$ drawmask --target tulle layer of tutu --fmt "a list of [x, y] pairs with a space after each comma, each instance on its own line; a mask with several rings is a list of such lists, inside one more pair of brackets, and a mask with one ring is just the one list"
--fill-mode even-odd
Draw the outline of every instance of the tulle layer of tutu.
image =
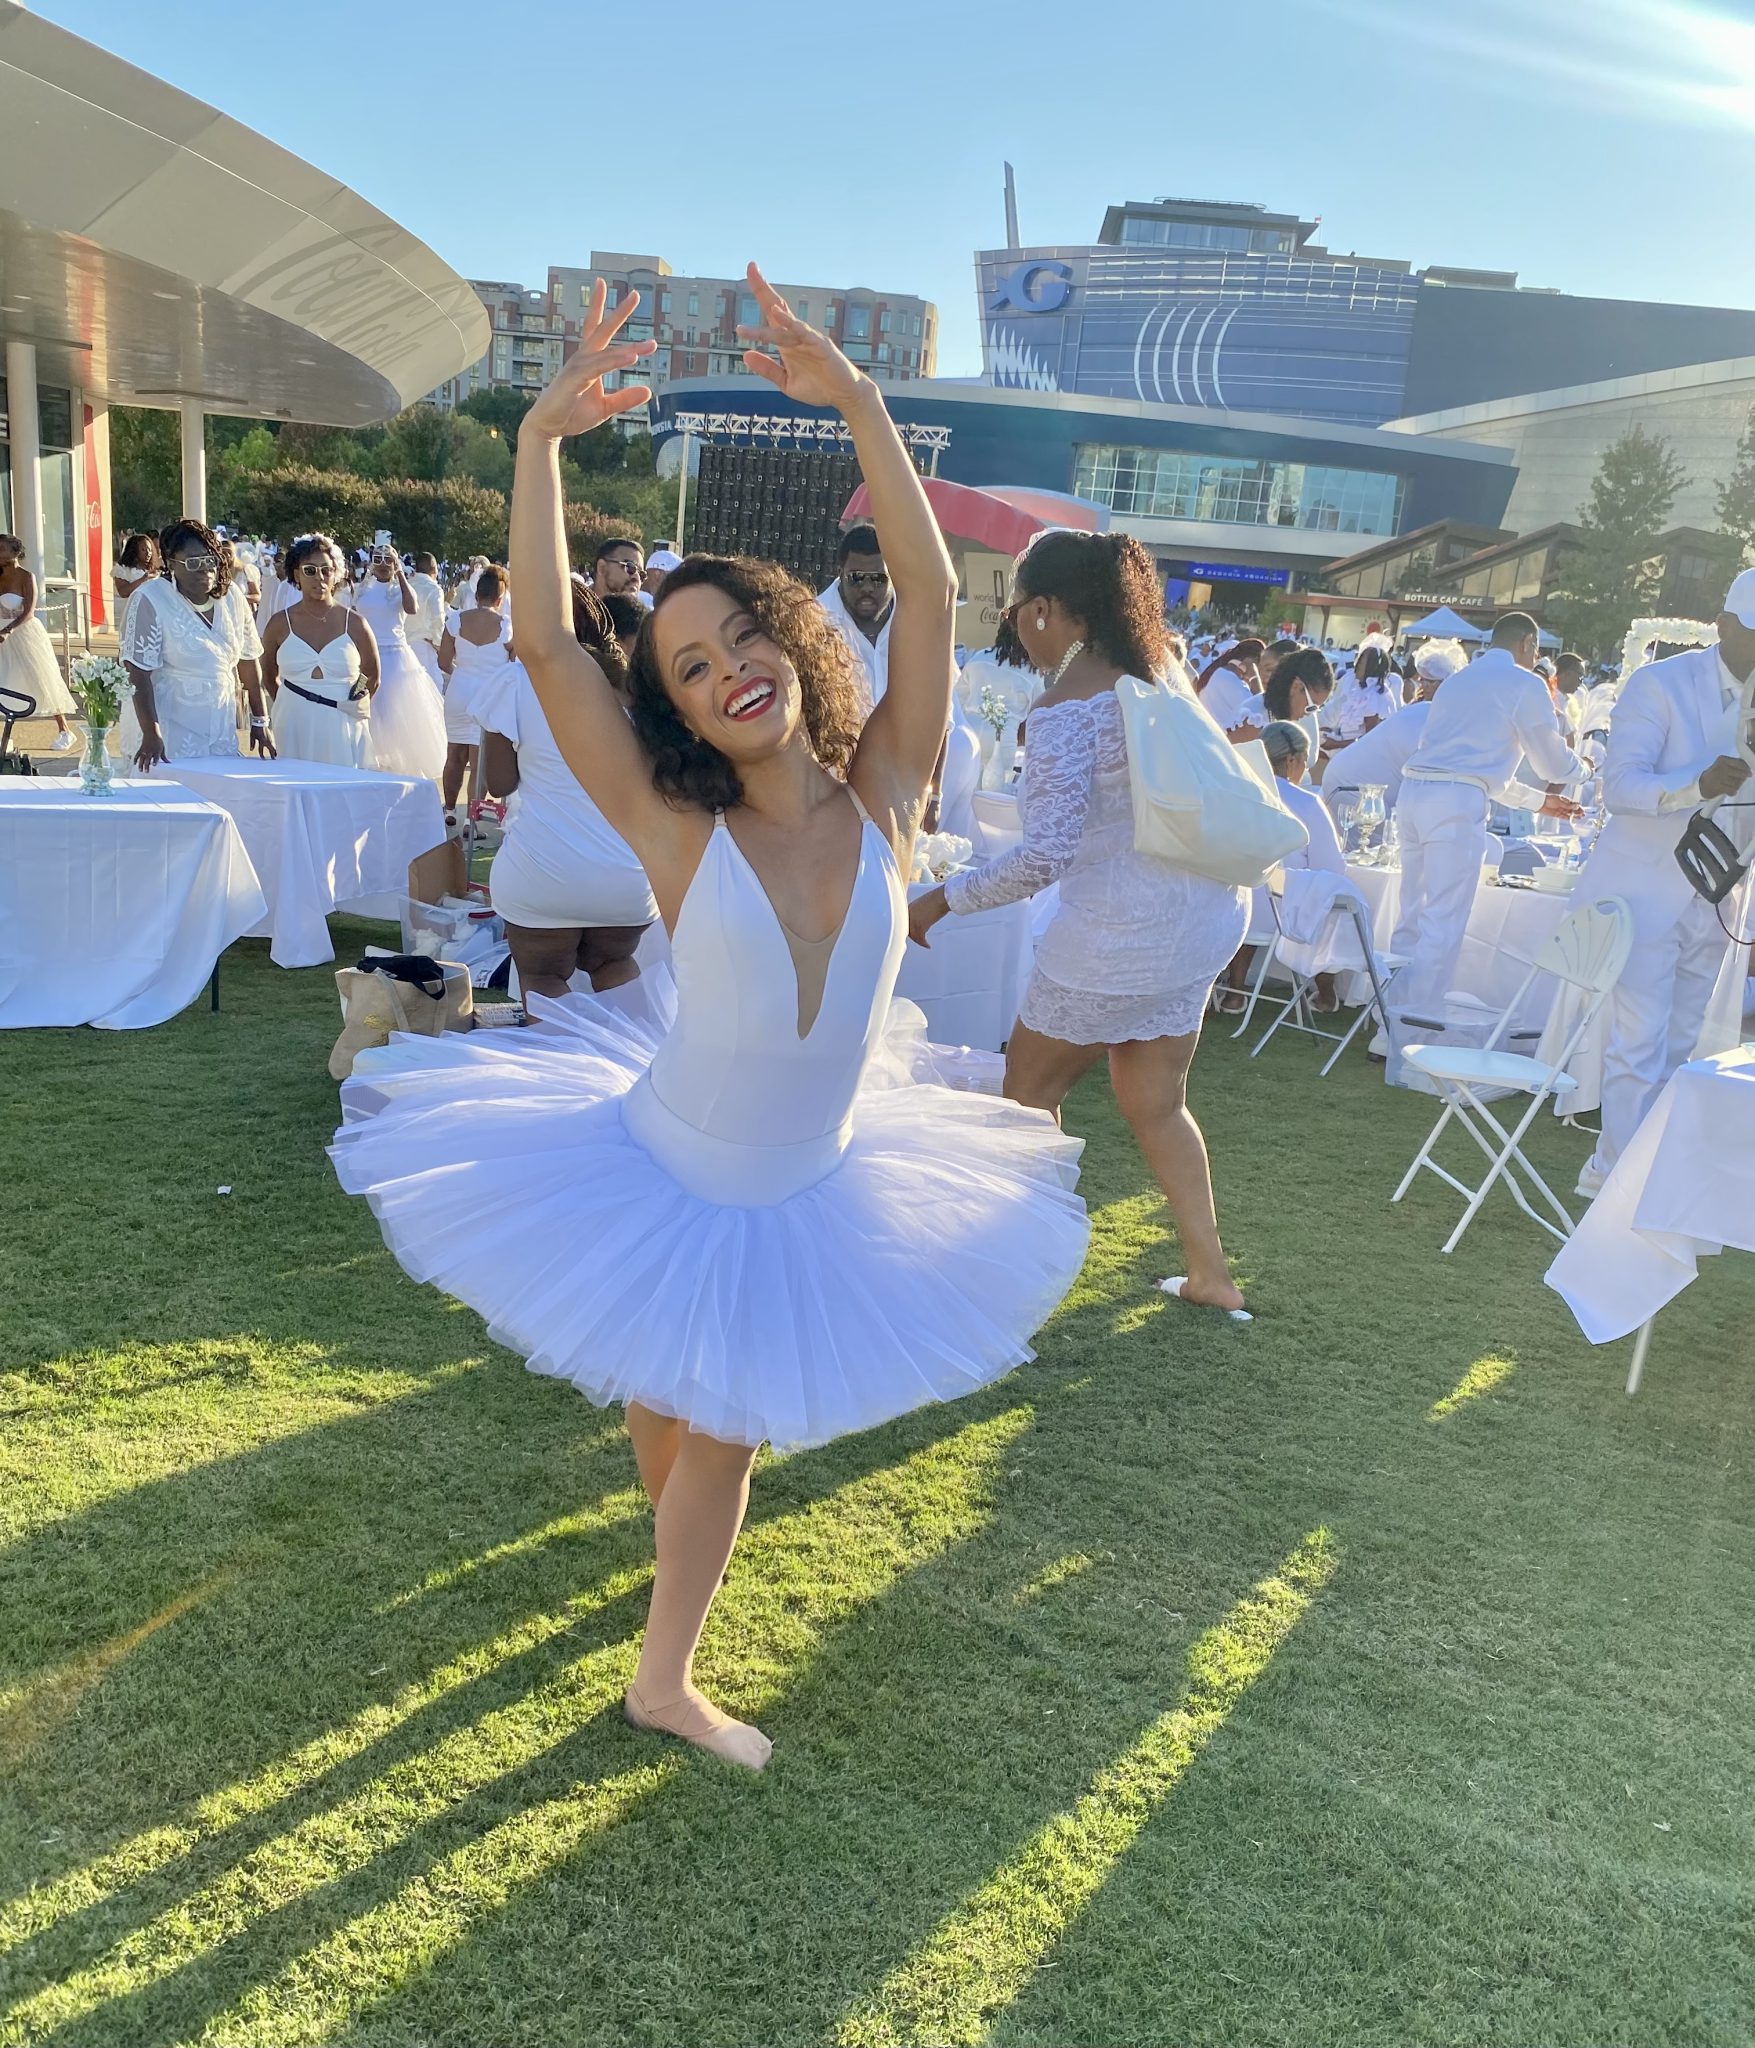
[[1030, 1339], [1072, 1286], [1085, 1257], [1089, 1225], [1075, 1188], [1081, 1141], [1066, 1137], [1043, 1112], [918, 1080], [931, 1058], [910, 1005], [898, 1005], [899, 1031], [861, 1088], [850, 1147], [826, 1178], [772, 1207], [723, 1206], [695, 1197], [636, 1143], [623, 1124], [622, 1100], [655, 1051], [656, 1029], [585, 997], [543, 1007], [543, 1029], [400, 1040], [363, 1058], [342, 1094], [345, 1120], [331, 1152], [343, 1187], [370, 1200], [390, 1249], [409, 1274], [464, 1301], [535, 1371], [569, 1380], [596, 1403], [635, 1401], [723, 1440], [800, 1450], [981, 1388], [1033, 1356]]
[[371, 709], [372, 752], [378, 768], [388, 773], [437, 780], [443, 771], [447, 742], [442, 699], [425, 668], [406, 645], [386, 638], [380, 645], [380, 681]]

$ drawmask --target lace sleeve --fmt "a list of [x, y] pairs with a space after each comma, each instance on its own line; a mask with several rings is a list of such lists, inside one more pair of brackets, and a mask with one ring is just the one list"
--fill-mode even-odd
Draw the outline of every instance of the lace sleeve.
[[156, 671], [164, 665], [162, 631], [159, 615], [148, 587], [143, 582], [130, 600], [125, 613], [119, 651], [124, 662], [149, 673]]
[[1025, 771], [1021, 799], [1022, 839], [1016, 848], [972, 873], [952, 877], [945, 892], [951, 912], [962, 915], [997, 907], [1030, 896], [1058, 880], [1071, 865], [1082, 835], [1089, 800], [1096, 750], [1096, 722], [1087, 703], [1076, 700], [1029, 713]]

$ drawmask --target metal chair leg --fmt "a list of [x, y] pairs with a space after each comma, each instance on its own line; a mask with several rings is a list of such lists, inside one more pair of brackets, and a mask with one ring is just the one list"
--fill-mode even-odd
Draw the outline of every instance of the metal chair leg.
[[1654, 1328], [1655, 1317], [1643, 1323], [1637, 1334], [1625, 1390], [1628, 1397], [1634, 1396], [1639, 1390]]

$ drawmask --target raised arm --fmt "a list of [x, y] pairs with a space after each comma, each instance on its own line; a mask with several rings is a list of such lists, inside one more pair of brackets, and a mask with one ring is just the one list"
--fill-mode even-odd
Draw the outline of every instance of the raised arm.
[[613, 338], [640, 302], [631, 292], [614, 311], [606, 311], [606, 285], [596, 280], [578, 349], [528, 412], [519, 430], [510, 527], [509, 566], [517, 595], [518, 653], [529, 675], [559, 751], [593, 801], [646, 864], [667, 845], [674, 816], [659, 796], [631, 726], [603, 672], [574, 636], [559, 464], [560, 441], [593, 429], [647, 401], [649, 389], [637, 385], [606, 393], [601, 382], [607, 371], [629, 368], [652, 351], [654, 343], [617, 343]]
[[867, 723], [854, 758], [851, 778], [867, 808], [904, 843], [915, 830], [945, 737], [954, 677], [955, 571], [922, 485], [874, 382], [851, 365], [833, 343], [798, 319], [752, 263], [747, 274], [762, 313], [762, 325], [738, 331], [756, 345], [744, 357], [749, 368], [804, 404], [837, 409], [849, 425], [895, 595], [886, 694]]

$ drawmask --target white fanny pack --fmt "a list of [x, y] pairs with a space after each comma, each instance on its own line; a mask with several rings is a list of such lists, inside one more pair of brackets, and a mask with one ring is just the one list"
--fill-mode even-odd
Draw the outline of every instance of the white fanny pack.
[[1264, 746], [1258, 740], [1235, 746], [1198, 700], [1165, 684], [1124, 677], [1114, 685], [1121, 710], [1129, 766], [1136, 850], [1214, 880], [1238, 886], [1258, 886], [1275, 866], [1310, 843], [1307, 829], [1280, 801]]

